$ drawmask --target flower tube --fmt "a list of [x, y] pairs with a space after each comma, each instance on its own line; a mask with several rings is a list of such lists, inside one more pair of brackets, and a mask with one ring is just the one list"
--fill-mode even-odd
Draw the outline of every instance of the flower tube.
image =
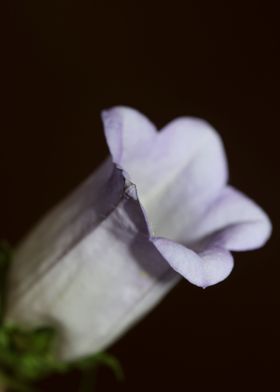
[[102, 350], [112, 343], [155, 306], [182, 277], [197, 286], [204, 287], [218, 283], [229, 275], [233, 267], [232, 251], [255, 249], [262, 246], [270, 236], [271, 226], [269, 219], [262, 209], [246, 196], [228, 185], [228, 171], [224, 149], [220, 138], [214, 129], [204, 121], [187, 117], [174, 120], [159, 132], [147, 118], [135, 110], [124, 107], [116, 107], [103, 113], [104, 131], [111, 155], [84, 184], [43, 219], [18, 248], [12, 266], [9, 279], [7, 320], [29, 327], [48, 325], [56, 326], [59, 333], [57, 356], [63, 359], [73, 359]]

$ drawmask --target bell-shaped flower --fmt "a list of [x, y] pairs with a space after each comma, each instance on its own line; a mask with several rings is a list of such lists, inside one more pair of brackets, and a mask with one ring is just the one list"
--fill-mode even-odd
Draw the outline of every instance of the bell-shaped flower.
[[174, 120], [157, 133], [155, 126], [144, 116], [131, 108], [117, 107], [103, 113], [105, 134], [111, 155], [91, 177], [65, 201], [51, 212], [23, 242], [16, 252], [9, 279], [7, 319], [25, 326], [54, 325], [59, 330], [58, 356], [64, 359], [71, 359], [104, 349], [155, 306], [182, 276], [195, 285], [205, 287], [218, 283], [229, 275], [233, 267], [233, 258], [230, 251], [242, 251], [261, 247], [270, 236], [271, 224], [263, 210], [247, 197], [229, 185], [227, 163], [221, 139], [213, 128], [203, 120], [185, 117]]

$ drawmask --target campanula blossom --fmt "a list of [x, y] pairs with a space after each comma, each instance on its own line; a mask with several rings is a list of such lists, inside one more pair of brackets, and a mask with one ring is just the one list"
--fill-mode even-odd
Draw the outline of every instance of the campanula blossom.
[[233, 267], [233, 257], [230, 251], [243, 251], [261, 247], [270, 236], [271, 224], [265, 212], [252, 200], [228, 184], [228, 167], [222, 142], [216, 131], [206, 121], [188, 117], [175, 119], [160, 131], [143, 115], [135, 110], [125, 107], [115, 107], [102, 114], [106, 139], [110, 150], [110, 157], [73, 194], [47, 215], [22, 243], [17, 250], [9, 278], [7, 319], [26, 326], [55, 325], [59, 332], [57, 352], [60, 358], [72, 359], [104, 349], [153, 308], [182, 277], [197, 286], [204, 288], [224, 280], [230, 273]]

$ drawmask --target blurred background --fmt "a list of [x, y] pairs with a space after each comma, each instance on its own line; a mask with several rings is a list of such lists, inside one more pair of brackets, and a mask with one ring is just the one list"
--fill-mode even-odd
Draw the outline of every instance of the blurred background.
[[[35, 1], [9, 1], [3, 14], [2, 83], [1, 91], [4, 99], [1, 116], [0, 195], [0, 237], [9, 240], [14, 245], [46, 211], [64, 197], [93, 171], [108, 153], [101, 126], [100, 111], [104, 108], [122, 104], [134, 107], [145, 113], [160, 127], [177, 116], [190, 115], [204, 118], [218, 129], [224, 141], [230, 165], [230, 182], [256, 200], [269, 213], [274, 225], [273, 237], [264, 249], [235, 255], [236, 264], [232, 275], [219, 285], [202, 290], [183, 280], [157, 309], [109, 350], [118, 357], [124, 368], [125, 381], [119, 384], [108, 370], [101, 370], [98, 381], [98, 391], [182, 390], [198, 391], [211, 390], [253, 390], [256, 385], [271, 391], [279, 382], [279, 275], [279, 141], [279, 68], [278, 13], [273, 3], [224, 1], [145, 2], [119, 1], [59, 0]], [[65, 384], [62, 379], [48, 380], [41, 386], [42, 391], [77, 390], [77, 375], [72, 375]]]

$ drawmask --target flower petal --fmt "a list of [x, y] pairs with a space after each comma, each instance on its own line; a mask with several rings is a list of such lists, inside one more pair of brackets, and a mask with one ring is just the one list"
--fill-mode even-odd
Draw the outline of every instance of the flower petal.
[[233, 260], [232, 256], [229, 252], [222, 248], [214, 246], [208, 248], [199, 254], [178, 243], [162, 238], [152, 238], [152, 241], [156, 247], [172, 268], [183, 276], [193, 284], [204, 288], [217, 283], [225, 279], [230, 273], [233, 267]]
[[64, 253], [70, 250], [89, 230], [94, 230], [118, 203], [122, 196], [125, 181], [120, 170], [116, 170], [110, 159], [108, 159], [75, 191], [51, 211], [47, 215], [23, 241], [17, 249], [16, 255], [16, 259], [21, 261], [12, 265], [17, 265], [16, 272], [13, 277], [13, 286], [17, 292], [19, 290], [25, 291], [48, 270], [63, 257]]
[[269, 219], [265, 212], [252, 200], [231, 186], [227, 186], [216, 200], [210, 207], [205, 215], [193, 230], [193, 236], [199, 238], [206, 237], [206, 241], [214, 242], [218, 245], [234, 251], [241, 251], [253, 249], [263, 246], [270, 236], [272, 227]]
[[[123, 116], [122, 122], [112, 119], [120, 111], [119, 107], [116, 113], [114, 108], [110, 117], [113, 126], [105, 122], [105, 132], [110, 150], [115, 160], [128, 174], [132, 182], [136, 184], [140, 200], [156, 234], [179, 241], [186, 241], [194, 223], [204, 212], [226, 184], [228, 175], [225, 155], [221, 139], [214, 129], [203, 120], [192, 118], [180, 118], [173, 121], [156, 134], [152, 128], [148, 120], [143, 116], [138, 117], [139, 113], [134, 113], [137, 127], [130, 126], [130, 134], [128, 130], [128, 125], [132, 119], [132, 112], [127, 109], [121, 112]], [[125, 143], [125, 158], [119, 160], [120, 152], [122, 143]], [[134, 144], [122, 136], [129, 133], [135, 140]], [[126, 115], [130, 120], [125, 121]]]
[[211, 202], [215, 199], [227, 182], [228, 175], [226, 159], [221, 139], [212, 127], [202, 120], [191, 118], [181, 118], [170, 123], [159, 133], [158, 144], [154, 146], [156, 157], [152, 160], [153, 167], [144, 166], [150, 177], [154, 173], [150, 192], [142, 199], [140, 189], [139, 195], [153, 225], [154, 232], [158, 235], [178, 241], [187, 241], [188, 231], [192, 231], [192, 226], [203, 213]]
[[[65, 220], [63, 206], [57, 209], [58, 213], [54, 214], [51, 220], [47, 218], [52, 225], [48, 226], [43, 222], [39, 228], [40, 234], [31, 234], [28, 241], [23, 243], [16, 255], [10, 273], [7, 320], [29, 327], [44, 325], [56, 326], [59, 332], [58, 349], [58, 356], [63, 359], [70, 359], [100, 351], [113, 342], [157, 304], [178, 281], [180, 277], [165, 261], [149, 240], [149, 230], [141, 207], [137, 199], [135, 186], [124, 178], [120, 170], [115, 169], [107, 182], [99, 191], [99, 196], [95, 198], [95, 204], [82, 209], [73, 221], [67, 219], [68, 226], [62, 227], [57, 244], [52, 244], [61, 218]], [[74, 210], [87, 198], [82, 191], [78, 191], [71, 201], [67, 201], [67, 209], [71, 209], [71, 202]], [[38, 240], [31, 249], [33, 238]]]
[[134, 156], [141, 152], [141, 148], [145, 146], [156, 134], [156, 128], [146, 117], [139, 112], [131, 108], [125, 107], [115, 107], [113, 108], [102, 112], [102, 117], [106, 139], [114, 162], [118, 165], [125, 168], [127, 162], [134, 159]]

